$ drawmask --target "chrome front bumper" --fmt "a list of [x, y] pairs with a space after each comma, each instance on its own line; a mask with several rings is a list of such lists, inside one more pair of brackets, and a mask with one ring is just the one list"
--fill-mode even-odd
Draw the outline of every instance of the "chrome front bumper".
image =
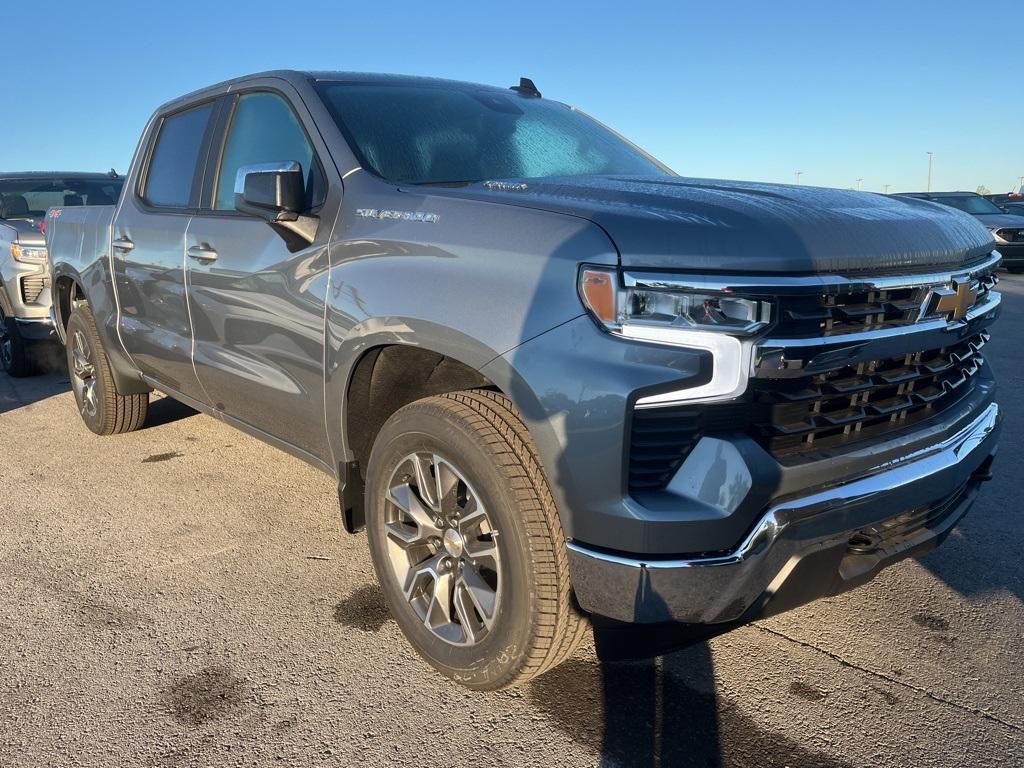
[[[747, 620], [849, 589], [870, 579], [882, 567], [937, 545], [971, 506], [981, 483], [987, 478], [1002, 419], [998, 405], [992, 402], [970, 424], [944, 441], [882, 465], [858, 479], [817, 490], [808, 495], [776, 501], [737, 548], [724, 554], [673, 559], [638, 559], [590, 549], [570, 541], [568, 547], [572, 581], [578, 601], [586, 611], [620, 621], [642, 623], [664, 622], [715, 623]], [[936, 505], [959, 494], [956, 502], [938, 524], [911, 532], [894, 543], [866, 552], [851, 546], [851, 536], [924, 505]]]

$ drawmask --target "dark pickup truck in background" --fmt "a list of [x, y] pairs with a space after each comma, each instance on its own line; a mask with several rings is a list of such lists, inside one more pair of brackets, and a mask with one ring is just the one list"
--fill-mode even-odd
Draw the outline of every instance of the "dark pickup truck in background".
[[337, 479], [346, 529], [367, 530], [370, 549], [391, 613], [416, 649], [441, 672], [473, 688], [512, 686], [549, 669], [573, 653], [591, 613], [622, 622], [730, 625], [854, 587], [890, 563], [936, 545], [966, 512], [989, 474], [1001, 420], [991, 372], [981, 353], [999, 309], [996, 272], [1000, 257], [989, 232], [971, 216], [928, 201], [826, 189], [682, 178], [586, 114], [543, 97], [528, 79], [510, 90], [430, 79], [336, 73], [273, 72], [216, 85], [162, 106], [147, 125], [116, 206], [52, 209], [47, 227], [57, 329], [65, 341], [76, 403], [89, 429], [105, 436], [141, 427], [151, 390], [161, 391], [308, 461]]

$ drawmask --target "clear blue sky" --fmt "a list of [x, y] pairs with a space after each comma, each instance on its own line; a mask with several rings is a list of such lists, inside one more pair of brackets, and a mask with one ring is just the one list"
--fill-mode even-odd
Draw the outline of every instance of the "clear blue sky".
[[425, 74], [504, 85], [530, 75], [546, 96], [572, 103], [604, 120], [684, 175], [791, 182], [799, 169], [805, 184], [852, 187], [860, 177], [867, 191], [924, 189], [928, 149], [936, 153], [932, 188], [1007, 191], [1024, 172], [1024, 56], [1018, 30], [1024, 29], [1024, 0], [988, 0], [984, 3], [914, 0], [699, 2], [457, 2], [235, 2], [231, 0], [120, 2], [54, 0], [20, 14], [7, 47], [0, 128], [0, 170], [126, 170], [139, 132], [155, 106], [182, 93], [232, 76], [274, 68], [340, 69]]

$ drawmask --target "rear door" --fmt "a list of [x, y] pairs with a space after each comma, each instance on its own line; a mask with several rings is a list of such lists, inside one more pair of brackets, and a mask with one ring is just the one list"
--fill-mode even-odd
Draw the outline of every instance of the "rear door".
[[113, 224], [112, 240], [114, 276], [120, 308], [120, 333], [126, 349], [141, 371], [167, 388], [200, 401], [206, 401], [191, 360], [192, 335], [185, 290], [185, 230], [199, 202], [209, 147], [213, 134], [218, 102], [212, 99], [159, 117], [151, 127], [141, 170], [123, 196]]
[[[256, 89], [230, 96], [225, 104], [223, 136], [211, 154], [204, 208], [192, 218], [185, 238], [189, 300], [194, 332], [194, 363], [200, 381], [215, 408], [314, 457], [327, 459], [324, 395], [325, 296], [328, 282], [328, 242], [340, 195], [340, 179], [329, 195], [322, 156], [327, 160], [321, 141], [296, 94], [281, 87]], [[299, 241], [262, 220], [234, 210], [234, 190], [237, 170], [244, 165], [297, 161], [305, 173], [307, 213], [320, 218], [314, 243]]]

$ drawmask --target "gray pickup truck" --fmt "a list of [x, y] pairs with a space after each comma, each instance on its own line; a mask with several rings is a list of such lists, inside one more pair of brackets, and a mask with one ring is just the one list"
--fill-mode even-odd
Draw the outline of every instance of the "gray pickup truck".
[[15, 377], [27, 376], [35, 370], [35, 344], [57, 340], [50, 316], [50, 279], [46, 269], [47, 261], [44, 234], [44, 217], [49, 207], [60, 206], [113, 204], [119, 195], [124, 180], [115, 174], [25, 172], [21, 173], [0, 173], [0, 369]]
[[968, 510], [989, 474], [1001, 421], [991, 371], [981, 353], [999, 309], [994, 242], [984, 227], [967, 214], [923, 200], [806, 187], [683, 178], [586, 114], [542, 96], [527, 78], [511, 89], [419, 78], [322, 72], [272, 72], [211, 86], [160, 107], [145, 128], [117, 206], [51, 209], [48, 230], [56, 325], [65, 342], [77, 406], [90, 430], [105, 436], [142, 427], [150, 392], [156, 389], [303, 459], [337, 479], [346, 530], [367, 529], [368, 543], [389, 609], [415, 649], [441, 672], [472, 688], [498, 688], [523, 682], [565, 660], [584, 635], [587, 614], [629, 623], [737, 624], [859, 585], [890, 563], [935, 546]]

